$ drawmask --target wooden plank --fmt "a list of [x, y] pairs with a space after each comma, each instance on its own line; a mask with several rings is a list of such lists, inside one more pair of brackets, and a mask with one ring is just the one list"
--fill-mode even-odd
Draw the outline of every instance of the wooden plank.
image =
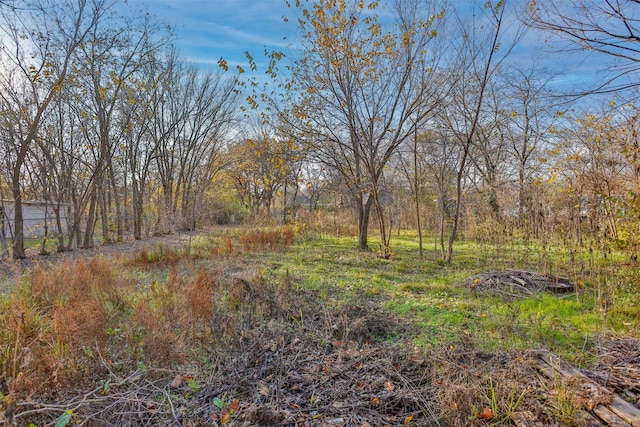
[[[599, 404], [593, 408], [593, 412], [606, 422], [614, 426], [625, 426], [640, 427], [640, 410], [614, 393], [612, 393], [611, 401], [607, 405]], [[559, 374], [565, 377], [576, 377], [593, 384], [599, 388], [605, 390], [603, 387], [592, 381], [572, 366], [566, 364], [563, 366], [559, 358], [546, 350], [540, 350], [532, 352], [535, 359], [545, 363], [535, 363], [540, 371], [550, 378], [555, 378]]]
[[640, 410], [630, 403], [624, 400], [615, 394], [610, 405], [609, 405], [612, 411], [634, 427], [640, 427]]
[[632, 427], [632, 425], [628, 423], [607, 407], [602, 404], [598, 404], [600, 405], [595, 406], [592, 410], [599, 418], [606, 422], [609, 426], [616, 427]]

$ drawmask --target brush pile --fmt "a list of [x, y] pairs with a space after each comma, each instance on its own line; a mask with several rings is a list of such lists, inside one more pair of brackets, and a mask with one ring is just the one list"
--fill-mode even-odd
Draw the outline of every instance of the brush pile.
[[501, 295], [509, 297], [525, 297], [541, 291], [564, 292], [571, 292], [574, 288], [568, 279], [556, 276], [534, 272], [515, 270], [507, 270], [505, 271], [496, 271], [481, 273], [465, 280], [462, 285], [467, 287], [479, 293]]

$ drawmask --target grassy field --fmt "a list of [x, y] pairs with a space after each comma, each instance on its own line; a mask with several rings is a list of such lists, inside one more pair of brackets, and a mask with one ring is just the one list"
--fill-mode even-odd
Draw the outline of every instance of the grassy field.
[[[616, 254], [572, 253], [561, 246], [499, 245], [459, 242], [452, 264], [441, 262], [437, 254], [428, 250], [420, 259], [415, 235], [408, 231], [392, 238], [393, 255], [387, 260], [356, 248], [356, 238], [304, 232], [288, 227], [251, 230], [227, 228], [189, 239], [189, 245], [159, 246], [130, 255], [53, 262], [4, 276], [2, 289], [14, 288], [2, 298], [0, 345], [0, 389], [3, 411], [19, 423], [93, 422], [115, 425], [129, 424], [238, 425], [295, 424], [326, 425], [513, 425], [516, 413], [532, 413], [545, 425], [573, 424], [579, 404], [562, 399], [559, 385], [542, 384], [525, 361], [528, 350], [545, 348], [578, 367], [594, 366], [600, 359], [602, 347], [616, 341], [640, 339], [640, 292], [636, 266], [623, 262]], [[480, 272], [516, 269], [566, 276], [576, 287], [571, 293], [536, 292], [522, 297], [478, 291], [461, 283]], [[555, 394], [541, 396], [542, 389], [555, 389]], [[138, 405], [136, 420], [132, 401]]]
[[[418, 334], [414, 339], [416, 344], [425, 349], [441, 346], [463, 335], [471, 336], [478, 347], [488, 351], [505, 350], [520, 350], [543, 347], [559, 353], [568, 358], [581, 360], [599, 335], [612, 335], [640, 337], [639, 283], [633, 268], [602, 267], [598, 272], [585, 271], [583, 275], [574, 274], [575, 267], [569, 263], [567, 254], [558, 248], [557, 253], [540, 256], [541, 250], [519, 248], [498, 254], [494, 248], [465, 241], [457, 245], [454, 261], [451, 265], [439, 261], [433, 252], [426, 253], [424, 261], [419, 258], [416, 236], [407, 233], [395, 238], [393, 257], [389, 261], [356, 249], [354, 238], [323, 237], [298, 243], [282, 254], [266, 254], [262, 262], [270, 272], [269, 266], [279, 267], [270, 271], [287, 269], [298, 286], [316, 291], [330, 303], [343, 304], [363, 299], [376, 300], [391, 313], [407, 319], [418, 326]], [[576, 287], [576, 291], [568, 294], [539, 293], [526, 298], [510, 299], [488, 294], [477, 293], [459, 284], [464, 280], [480, 272], [507, 269], [520, 269], [555, 274], [569, 278]], [[523, 261], [525, 252], [530, 252], [527, 261]], [[610, 282], [617, 282], [620, 286], [611, 286]]]

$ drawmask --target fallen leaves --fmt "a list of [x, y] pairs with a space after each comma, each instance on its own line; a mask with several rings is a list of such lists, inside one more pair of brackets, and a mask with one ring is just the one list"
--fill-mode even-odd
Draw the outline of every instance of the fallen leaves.
[[174, 378], [172, 382], [170, 383], [170, 387], [176, 389], [176, 388], [180, 388], [183, 384], [183, 378], [181, 375], [177, 374]]
[[493, 413], [490, 408], [486, 407], [485, 406], [481, 412], [477, 414], [477, 418], [480, 419], [490, 419], [494, 418], [495, 415]]

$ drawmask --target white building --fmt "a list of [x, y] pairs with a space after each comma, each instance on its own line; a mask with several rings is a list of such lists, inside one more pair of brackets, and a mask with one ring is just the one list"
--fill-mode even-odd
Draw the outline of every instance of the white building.
[[[44, 237], [45, 231], [45, 226], [48, 226], [48, 232], [50, 236], [55, 235], [57, 231], [56, 219], [52, 203], [44, 201], [22, 201], [24, 225], [24, 238], [40, 238]], [[11, 200], [0, 200], [0, 206], [4, 208], [5, 215], [4, 224], [4, 230], [6, 238], [9, 239], [13, 237], [14, 229], [14, 202]], [[60, 211], [63, 233], [67, 233], [68, 220], [67, 216], [68, 204], [62, 204]]]

